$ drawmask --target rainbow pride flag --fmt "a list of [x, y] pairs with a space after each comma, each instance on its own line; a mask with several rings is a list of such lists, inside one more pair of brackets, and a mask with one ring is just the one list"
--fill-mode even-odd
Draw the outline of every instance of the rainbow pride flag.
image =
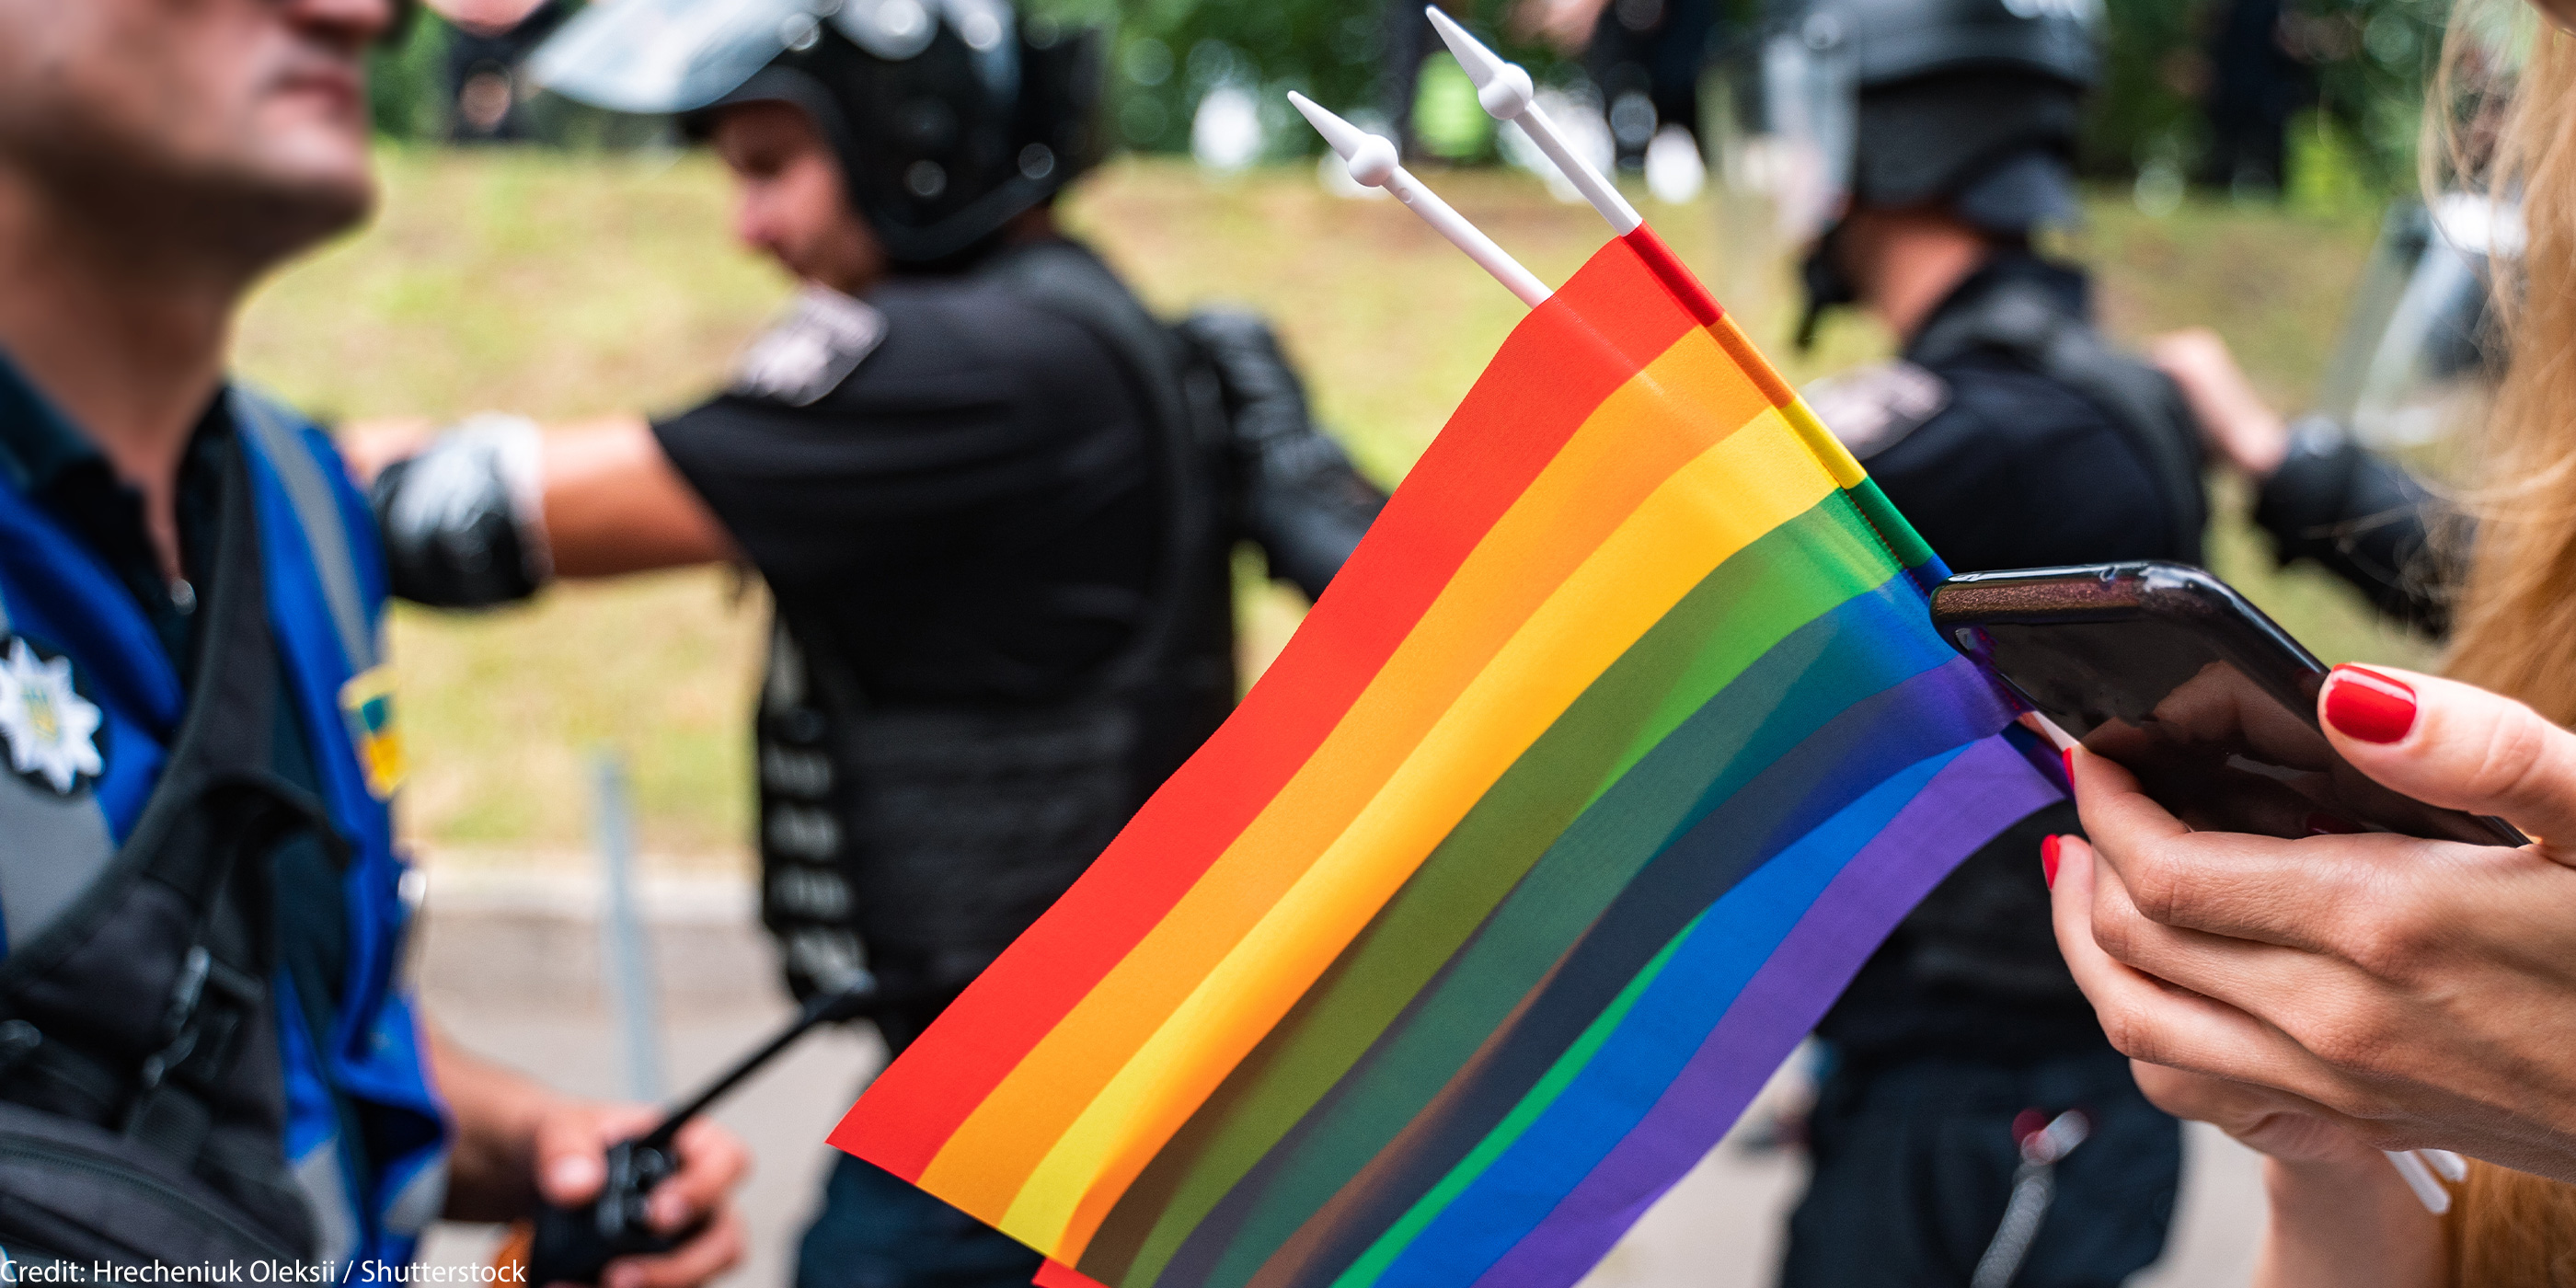
[[1925, 594], [1945, 571], [1859, 468], [1649, 230], [1609, 244], [1516, 329], [1292, 641], [1223, 728], [1147, 805], [1089, 872], [868, 1089], [831, 1140], [1040, 1250], [1078, 1275], [1123, 1288], [1570, 1285], [1715, 1142], [1894, 924], [1964, 856], [2057, 792], [1998, 732], [2013, 714], [1992, 684], [1932, 632]]

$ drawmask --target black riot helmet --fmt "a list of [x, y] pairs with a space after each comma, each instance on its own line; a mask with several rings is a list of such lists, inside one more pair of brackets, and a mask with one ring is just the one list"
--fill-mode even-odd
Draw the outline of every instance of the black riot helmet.
[[1838, 222], [1855, 206], [1899, 208], [1946, 201], [1963, 220], [1995, 236], [2016, 237], [2076, 214], [2072, 175], [2084, 95], [2098, 77], [2101, 0], [1785, 0], [1728, 64], [1735, 87], [1734, 126], [1725, 141], [1731, 173], [1772, 197], [1783, 237], [1808, 248], [1808, 335], [1818, 310], [1852, 298], [1829, 249]]
[[571, 98], [615, 111], [677, 115], [693, 134], [704, 130], [713, 109], [751, 101], [785, 101], [805, 109], [834, 148], [854, 203], [893, 262], [908, 267], [935, 267], [973, 258], [1015, 217], [1047, 200], [1098, 160], [1103, 145], [1096, 118], [1102, 89], [1100, 32], [1020, 22], [1008, 0], [608, 0], [587, 10], [537, 52], [530, 67], [539, 84]]
[[[1945, 199], [1961, 202], [1964, 217], [1999, 231], [2024, 231], [2071, 205], [2071, 164], [2080, 131], [2082, 97], [2098, 78], [2099, 0], [1784, 0], [1735, 61], [1740, 145], [1756, 152], [1782, 206], [1783, 229], [1802, 242], [1821, 233], [1851, 204], [1900, 208]], [[2046, 201], [2039, 180], [2054, 177], [2059, 200]], [[2000, 175], [2007, 192], [1979, 193]]]

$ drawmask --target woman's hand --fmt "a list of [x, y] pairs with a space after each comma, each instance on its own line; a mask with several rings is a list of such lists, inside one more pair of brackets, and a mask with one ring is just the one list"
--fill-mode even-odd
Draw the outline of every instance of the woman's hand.
[[[2176, 1117], [2208, 1122], [2267, 1157], [2263, 1174], [2270, 1211], [2252, 1288], [2438, 1288], [2448, 1282], [2440, 1225], [2371, 1141], [2372, 1127], [2303, 1097], [2264, 1086], [2133, 1060], [2133, 1074], [2148, 1099]], [[2052, 889], [2058, 935], [2077, 977], [2092, 994], [2096, 981], [2127, 973], [2095, 944], [2087, 926], [2102, 868], [2080, 839], [2061, 836]], [[2169, 988], [2147, 979], [2148, 988]]]
[[[2135, 1059], [2266, 1089], [2277, 1111], [2312, 1117], [2375, 1149], [2442, 1147], [2565, 1180], [2576, 1180], [2576, 872], [2546, 840], [2516, 850], [2379, 834], [2278, 838], [2190, 830], [2144, 794], [2120, 765], [2079, 751], [2070, 762], [2092, 846], [2064, 842], [2056, 896], [2060, 945], [2115, 1045]], [[2576, 837], [2576, 738], [2521, 705], [2471, 687], [2411, 673], [2339, 667], [2321, 694], [2321, 714], [2336, 748], [2359, 770], [2390, 788], [2441, 806], [2506, 817], [2536, 837]]]
[[2336, 1113], [2285, 1092], [2134, 1060], [2131, 1068], [2140, 1089], [2153, 1104], [2176, 1117], [2209, 1123], [2256, 1152], [2286, 1163], [2312, 1167], [2343, 1168], [2376, 1177], [2386, 1171], [2393, 1184], [2397, 1179], [2381, 1151], [2372, 1147], [2359, 1130]]
[[2193, 328], [2159, 337], [2149, 344], [2149, 358], [2180, 387], [2207, 444], [2214, 453], [2257, 482], [2270, 477], [2287, 457], [2291, 438], [2284, 419], [2262, 399], [2221, 338], [2208, 328]]

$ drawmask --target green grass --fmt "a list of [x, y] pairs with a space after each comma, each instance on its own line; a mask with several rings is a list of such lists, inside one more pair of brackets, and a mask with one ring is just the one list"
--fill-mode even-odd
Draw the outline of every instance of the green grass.
[[[291, 268], [253, 302], [239, 337], [242, 370], [323, 416], [458, 415], [501, 408], [548, 418], [683, 407], [710, 388], [790, 287], [775, 271], [730, 244], [724, 178], [704, 155], [617, 158], [538, 152], [393, 150], [385, 155], [386, 204], [374, 226]], [[750, 791], [747, 721], [766, 613], [759, 589], [720, 569], [556, 589], [535, 606], [473, 617], [398, 609], [393, 642], [416, 774], [402, 807], [405, 834], [436, 847], [494, 855], [569, 852], [587, 836], [586, 756], [610, 746], [630, 761], [643, 845], [663, 862], [728, 867], [746, 862]], [[1335, 200], [1300, 166], [1210, 182], [1182, 164], [1138, 162], [1111, 167], [1071, 202], [1067, 215], [1166, 312], [1206, 299], [1248, 303], [1274, 316], [1313, 383], [1318, 408], [1368, 470], [1391, 483], [1415, 460], [1523, 310], [1395, 203]], [[2291, 407], [2313, 387], [2373, 228], [2367, 216], [2323, 220], [2201, 204], [2155, 221], [2106, 196], [2071, 249], [2104, 264], [2104, 315], [2125, 336], [2207, 321], [2234, 340], [2266, 393]], [[1858, 320], [1829, 326], [1815, 356], [1789, 352], [1789, 275], [1750, 215], [1710, 204], [1649, 214], [1797, 380], [1886, 352], [1886, 339]], [[2241, 522], [2221, 522], [2213, 563], [2325, 655], [2422, 662], [2421, 648], [2374, 625], [2349, 594], [2318, 576], [2277, 576]], [[1481, 169], [1433, 176], [1444, 194], [1543, 277], [1561, 281], [1604, 235], [1589, 210], [1558, 205], [1525, 177]], [[1294, 596], [1253, 586], [1244, 594], [1247, 663], [1266, 664], [1297, 620]]]

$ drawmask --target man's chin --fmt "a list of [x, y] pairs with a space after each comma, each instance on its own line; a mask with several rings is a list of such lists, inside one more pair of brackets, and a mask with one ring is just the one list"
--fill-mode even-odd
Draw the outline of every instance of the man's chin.
[[237, 177], [239, 194], [262, 211], [262, 219], [274, 221], [274, 230], [282, 237], [306, 241], [328, 237], [364, 221], [374, 211], [378, 190], [368, 149], [362, 146], [304, 151], [253, 167]]

